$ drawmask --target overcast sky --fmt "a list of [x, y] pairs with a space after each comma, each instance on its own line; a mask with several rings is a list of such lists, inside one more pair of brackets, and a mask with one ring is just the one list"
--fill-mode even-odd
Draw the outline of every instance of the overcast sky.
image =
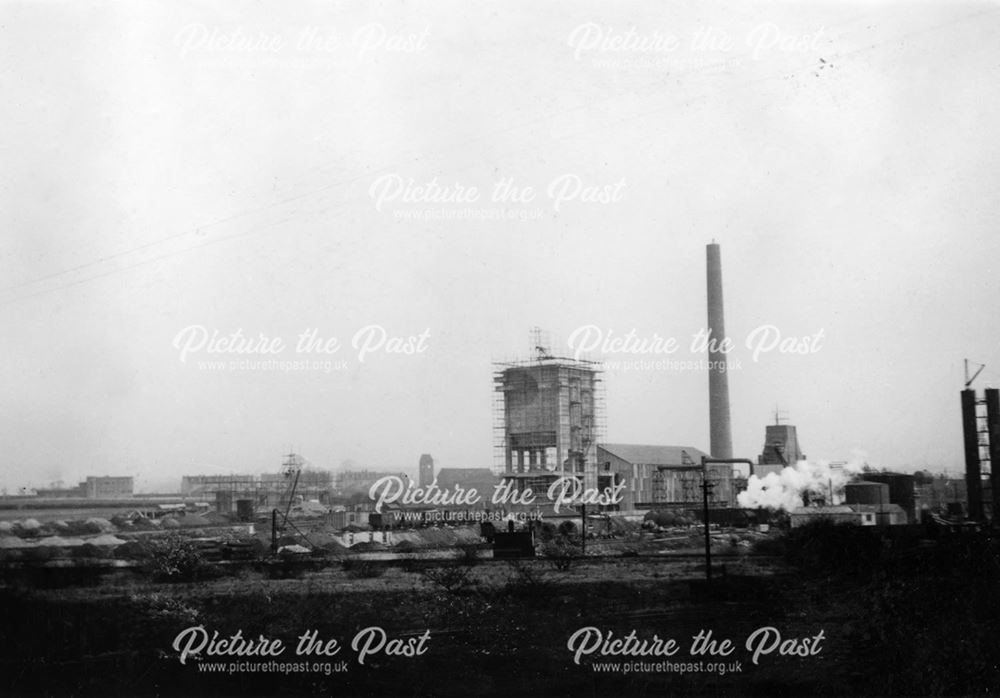
[[[11, 489], [100, 474], [134, 474], [138, 487], [178, 488], [181, 474], [273, 471], [290, 448], [320, 467], [414, 468], [424, 451], [446, 467], [493, 465], [492, 361], [530, 355], [530, 327], [547, 330], [555, 354], [573, 354], [569, 339], [582, 326], [606, 336], [675, 338], [680, 349], [671, 356], [590, 351], [606, 364], [606, 441], [708, 446], [707, 374], [701, 369], [613, 362], [701, 359], [688, 344], [706, 323], [705, 244], [722, 244], [727, 332], [735, 344], [730, 382], [735, 455], [756, 458], [776, 405], [794, 425], [809, 458], [841, 460], [861, 450], [872, 465], [902, 469], [962, 469], [960, 398], [963, 357], [988, 365], [975, 386], [1000, 385], [998, 174], [1000, 7], [996, 3], [756, 4], [561, 2], [193, 3], [4, 2], [0, 11], [0, 290], [0, 484]], [[266, 338], [271, 354], [210, 353], [200, 332]], [[804, 355], [747, 348], [762, 325], [788, 339], [821, 336]], [[311, 328], [340, 347], [330, 354], [296, 352], [298, 335]], [[325, 367], [232, 367], [229, 360], [330, 361]], [[362, 358], [351, 339], [370, 326], [371, 349]], [[502, 197], [499, 181], [535, 197]]]

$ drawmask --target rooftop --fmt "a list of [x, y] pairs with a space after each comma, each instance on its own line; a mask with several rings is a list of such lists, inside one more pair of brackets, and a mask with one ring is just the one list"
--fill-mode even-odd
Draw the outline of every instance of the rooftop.
[[[659, 466], [679, 466], [688, 465], [692, 462], [699, 465], [703, 456], [708, 457], [708, 454], [696, 448], [688, 446], [673, 446], [609, 443], [601, 443], [598, 447], [630, 463], [637, 464]], [[686, 462], [685, 455], [689, 458], [691, 462]]]

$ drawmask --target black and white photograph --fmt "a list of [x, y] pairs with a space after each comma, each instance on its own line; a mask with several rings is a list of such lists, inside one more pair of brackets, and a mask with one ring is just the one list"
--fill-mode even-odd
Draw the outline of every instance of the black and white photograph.
[[994, 1], [560, 0], [0, 0], [0, 696], [23, 697], [308, 697], [987, 696], [1000, 694], [1000, 66], [1000, 4]]

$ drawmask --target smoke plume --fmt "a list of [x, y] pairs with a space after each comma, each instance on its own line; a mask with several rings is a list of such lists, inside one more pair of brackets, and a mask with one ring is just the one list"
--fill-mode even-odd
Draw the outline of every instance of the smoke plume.
[[821, 497], [829, 504], [836, 504], [843, 501], [844, 487], [852, 476], [862, 471], [863, 458], [856, 458], [847, 463], [832, 463], [828, 461], [811, 462], [803, 460], [785, 468], [779, 473], [770, 472], [763, 477], [755, 475], [749, 476], [747, 489], [737, 495], [737, 502], [741, 508], [762, 508], [783, 509], [787, 511], [803, 506], [803, 494], [808, 493]]

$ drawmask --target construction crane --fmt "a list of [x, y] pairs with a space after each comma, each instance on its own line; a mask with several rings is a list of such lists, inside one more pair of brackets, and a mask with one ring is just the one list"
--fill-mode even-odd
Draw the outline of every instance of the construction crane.
[[275, 507], [272, 511], [272, 553], [278, 553], [278, 540], [280, 535], [284, 534], [285, 530], [290, 526], [306, 542], [312, 545], [307, 536], [289, 520], [289, 516], [305, 459], [294, 453], [290, 453], [285, 456], [281, 471], [289, 485], [286, 490], [286, 496], [287, 500], [284, 512]]
[[965, 371], [965, 388], [970, 389], [972, 383], [985, 368], [985, 364], [973, 364], [980, 366], [970, 378], [969, 373], [969, 359], [964, 359]]

